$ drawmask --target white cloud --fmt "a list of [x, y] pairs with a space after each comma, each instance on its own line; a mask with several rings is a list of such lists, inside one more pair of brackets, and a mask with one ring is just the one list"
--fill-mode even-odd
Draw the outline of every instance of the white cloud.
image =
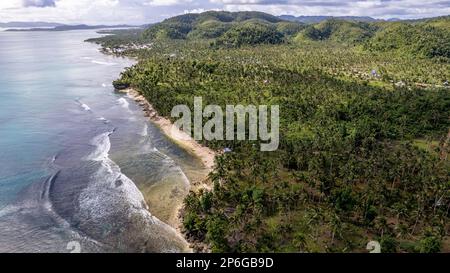
[[219, 11], [222, 9], [210, 9], [199, 8], [195, 9], [188, 9], [184, 10], [183, 14], [196, 13], [202, 13], [208, 11]]
[[322, 0], [197, 0], [0, 0], [0, 21], [52, 21], [66, 23], [111, 24], [119, 24], [124, 23], [139, 24], [159, 21], [167, 17], [190, 12], [199, 12], [209, 10], [224, 10], [233, 11], [254, 10], [267, 12], [276, 15], [286, 14], [297, 15], [347, 15], [370, 16], [382, 18], [396, 17], [405, 18], [427, 17], [450, 14], [450, 0], [432, 0], [426, 1], [416, 0]]
[[5, 1], [0, 1], [0, 10], [13, 9], [17, 9], [22, 7], [22, 0], [3, 0]]
[[450, 1], [436, 0], [423, 1], [419, 0], [395, 0], [390, 1], [382, 0], [344, 0], [340, 1], [328, 0], [321, 0], [317, 1], [311, 0], [211, 0], [217, 3], [222, 3], [225, 10], [232, 11], [255, 10], [271, 13], [277, 15], [285, 14], [298, 15], [327, 15], [340, 16], [344, 15], [363, 16], [370, 16], [380, 18], [390, 18], [394, 17], [407, 18], [429, 17], [450, 14]]
[[191, 1], [193, 0], [150, 0], [146, 2], [144, 2], [144, 5], [151, 6], [171, 6], [184, 4], [193, 2]]
[[47, 21], [67, 23], [88, 23], [92, 24], [104, 22], [109, 23], [115, 23], [118, 21], [127, 21], [127, 16], [134, 17], [136, 13], [126, 8], [119, 8], [120, 0], [62, 0], [54, 1], [55, 5], [43, 6], [39, 5], [38, 1], [33, 1], [38, 5], [23, 5], [26, 2], [13, 0], [15, 2], [12, 10], [2, 2], [0, 6], [0, 15], [1, 21]]

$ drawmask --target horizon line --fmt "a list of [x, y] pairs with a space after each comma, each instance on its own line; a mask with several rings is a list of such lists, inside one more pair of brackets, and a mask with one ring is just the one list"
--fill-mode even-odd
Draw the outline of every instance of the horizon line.
[[414, 17], [412, 14], [411, 17], [404, 18], [396, 17], [386, 17], [384, 18], [375, 16], [365, 15], [301, 15], [285, 14], [277, 15], [267, 12], [257, 11], [251, 10], [235, 11], [219, 10], [215, 9], [211, 9], [200, 12], [189, 12], [179, 13], [174, 15], [168, 16], [160, 21], [155, 22], [137, 23], [128, 23], [106, 24], [100, 23], [92, 24], [80, 22], [63, 23], [58, 21], [35, 20], [35, 21], [22, 20], [8, 21], [0, 21], [0, 24], [17, 23], [44, 23], [57, 24], [69, 26], [81, 25], [94, 26], [98, 26], [102, 25], [107, 26], [123, 25], [134, 26], [141, 26], [149, 24], [154, 24], [159, 23], [167, 19], [172, 18], [178, 16], [189, 14], [200, 14], [213, 11], [220, 12], [228, 12], [232, 13], [243, 12], [258, 12], [268, 14], [277, 17], [287, 16], [300, 17], [352, 17], [369, 18], [382, 21], [387, 21], [395, 19], [395, 20], [402, 21], [417, 20], [430, 19], [450, 16], [450, 14], [444, 15], [429, 16], [419, 17]]

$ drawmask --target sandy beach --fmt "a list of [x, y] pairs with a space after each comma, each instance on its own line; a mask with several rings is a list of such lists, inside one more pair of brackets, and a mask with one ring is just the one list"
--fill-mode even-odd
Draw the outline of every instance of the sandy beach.
[[[211, 190], [212, 187], [207, 175], [213, 170], [216, 153], [211, 149], [200, 144], [185, 133], [174, 126], [172, 122], [168, 119], [159, 115], [150, 102], [136, 90], [132, 88], [126, 88], [128, 89], [117, 90], [117, 91], [125, 94], [136, 102], [143, 110], [146, 117], [148, 117], [151, 122], [158, 126], [165, 135], [175, 143], [191, 154], [200, 159], [207, 171], [204, 176], [189, 180], [191, 191], [198, 191], [201, 189]], [[175, 228], [180, 234], [183, 234], [182, 227], [182, 215], [183, 205], [180, 205], [175, 211], [179, 212], [168, 220], [168, 224]], [[198, 246], [191, 242], [191, 248], [198, 248]], [[203, 250], [207, 248], [207, 246], [202, 245]]]
[[163, 133], [167, 136], [173, 141], [186, 150], [200, 159], [206, 168], [212, 171], [214, 165], [214, 161], [216, 153], [212, 150], [196, 142], [193, 138], [189, 136], [185, 133], [174, 126], [172, 122], [168, 119], [159, 115], [153, 107], [150, 102], [136, 90], [131, 88], [127, 88], [129, 89], [120, 90], [120, 92], [126, 93], [129, 97], [138, 103], [138, 105], [142, 107], [145, 114], [149, 119], [161, 129]]

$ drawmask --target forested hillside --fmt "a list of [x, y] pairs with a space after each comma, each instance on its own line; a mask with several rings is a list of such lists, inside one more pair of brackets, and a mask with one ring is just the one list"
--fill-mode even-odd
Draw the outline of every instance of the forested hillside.
[[307, 27], [304, 31], [300, 33], [297, 39], [301, 39], [302, 38], [317, 41], [330, 40], [338, 42], [351, 43], [360, 43], [366, 40], [371, 38], [378, 29], [377, 25], [361, 22], [357, 22], [338, 20], [332, 19], [320, 23], [316, 25], [312, 25]]
[[264, 22], [268, 24], [273, 24], [283, 21], [280, 19], [271, 15], [259, 12], [242, 12], [236, 13], [211, 11], [200, 14], [194, 14], [182, 15], [170, 18], [150, 28], [145, 32], [144, 36], [150, 38], [159, 38], [182, 39], [188, 38], [188, 36], [195, 38], [217, 38], [228, 31], [232, 27], [235, 25], [240, 25], [240, 23], [249, 21]]
[[382, 24], [380, 29], [366, 45], [366, 48], [370, 50], [381, 51], [396, 51], [404, 54], [432, 58], [443, 58], [448, 61], [450, 58], [450, 17], [445, 17], [440, 19], [415, 23], [402, 23], [402, 22], [386, 24]]
[[364, 252], [369, 240], [380, 240], [383, 252], [431, 252], [450, 251], [449, 225], [450, 193], [450, 90], [447, 83], [450, 78], [448, 17], [416, 22], [362, 22], [331, 20], [308, 26], [281, 20], [268, 14], [208, 12], [171, 18], [146, 30], [139, 38], [151, 46], [147, 49], [124, 51], [140, 58], [139, 63], [124, 72], [115, 85], [135, 87], [151, 102], [161, 115], [169, 117], [173, 105], [185, 104], [193, 108], [193, 96], [202, 96], [204, 104], [224, 105], [229, 104], [279, 105], [281, 117], [280, 134], [281, 148], [274, 152], [260, 152], [258, 143], [253, 141], [204, 141], [205, 145], [219, 151], [214, 172], [209, 175], [213, 189], [193, 192], [186, 198], [183, 215], [185, 232], [190, 240], [205, 243], [215, 252]]
[[363, 45], [366, 50], [379, 51], [396, 51], [423, 57], [434, 58], [436, 57], [450, 59], [450, 17], [446, 17], [421, 21], [389, 22], [383, 22], [372, 20], [349, 20], [332, 18], [316, 24], [308, 25], [295, 21], [286, 21], [268, 14], [257, 12], [241, 12], [235, 13], [210, 11], [200, 14], [190, 14], [173, 17], [151, 27], [144, 33], [144, 37], [151, 39], [217, 39], [213, 45], [238, 47], [244, 45], [289, 43], [295, 41], [332, 41], [357, 45]]

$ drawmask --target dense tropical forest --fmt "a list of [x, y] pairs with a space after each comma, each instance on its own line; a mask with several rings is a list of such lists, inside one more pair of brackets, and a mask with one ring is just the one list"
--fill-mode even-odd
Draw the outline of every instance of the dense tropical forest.
[[149, 100], [161, 115], [169, 117], [173, 106], [183, 104], [193, 107], [193, 96], [203, 96], [203, 104], [225, 105], [229, 104], [280, 105], [280, 149], [274, 152], [261, 152], [256, 141], [203, 141], [206, 145], [218, 151], [215, 168], [209, 177], [213, 189], [191, 192], [185, 201], [183, 224], [187, 237], [194, 242], [204, 242], [212, 252], [367, 252], [366, 245], [371, 240], [380, 241], [383, 252], [450, 252], [449, 221], [450, 197], [450, 90], [448, 84], [450, 77], [450, 17], [398, 22], [363, 22], [332, 19], [314, 24], [304, 24], [257, 12], [208, 12], [200, 14], [188, 14], [168, 19], [145, 30], [124, 30], [93, 41], [102, 44], [106, 52], [137, 57], [140, 62], [125, 71], [115, 84], [118, 88], [133, 86]]

